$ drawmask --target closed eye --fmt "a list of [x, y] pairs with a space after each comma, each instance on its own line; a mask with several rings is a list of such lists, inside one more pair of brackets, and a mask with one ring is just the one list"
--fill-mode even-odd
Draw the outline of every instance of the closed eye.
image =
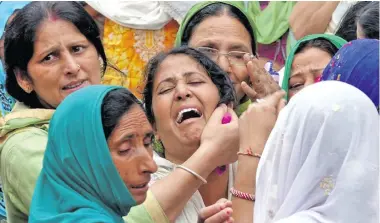
[[119, 155], [124, 156], [128, 154], [130, 150], [129, 148], [125, 149], [120, 149], [118, 152]]
[[188, 83], [191, 85], [199, 85], [205, 82], [201, 81], [192, 81]]
[[174, 88], [172, 87], [168, 88], [165, 88], [159, 91], [159, 93], [160, 95], [165, 94], [169, 92]]
[[297, 83], [292, 85], [288, 88], [291, 90], [297, 90], [303, 86], [305, 84]]

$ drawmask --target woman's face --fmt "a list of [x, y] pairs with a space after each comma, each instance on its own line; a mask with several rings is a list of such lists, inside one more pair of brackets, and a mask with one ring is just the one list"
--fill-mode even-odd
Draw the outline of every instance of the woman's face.
[[[71, 23], [60, 19], [55, 20], [48, 19], [41, 23], [36, 32], [34, 44], [34, 53], [27, 66], [27, 71], [31, 80], [27, 80], [27, 84], [35, 91], [44, 107], [50, 107], [54, 108], [58, 106], [64, 98], [73, 92], [89, 85], [100, 84], [101, 80], [101, 67], [98, 54], [96, 49], [92, 43]], [[17, 79], [20, 86], [25, 85], [25, 81], [20, 80], [19, 74]]]
[[289, 81], [289, 99], [305, 87], [318, 82], [321, 76], [323, 71], [328, 64], [332, 58], [330, 54], [320, 49], [313, 47], [304, 50], [296, 54], [293, 61], [291, 71], [291, 75]]
[[151, 174], [157, 171], [157, 166], [153, 159], [152, 144], [153, 130], [143, 110], [137, 105], [133, 105], [128, 112], [121, 117], [117, 125], [108, 138], [108, 144], [113, 161], [121, 177], [137, 204], [141, 204], [145, 201]]
[[[219, 50], [219, 52], [225, 54], [232, 51], [238, 51], [250, 53], [252, 54], [251, 37], [242, 23], [238, 19], [225, 15], [220, 16], [213, 16], [204, 20], [194, 29], [188, 45], [194, 48], [201, 47], [207, 47]], [[245, 95], [241, 87], [241, 82], [244, 81], [249, 82], [248, 72], [245, 65], [236, 65], [230, 64], [226, 56], [220, 56], [215, 61], [222, 69], [228, 73], [233, 83], [236, 92], [237, 98], [240, 101]]]
[[160, 64], [154, 80], [152, 94], [152, 108], [155, 118], [155, 127], [158, 136], [164, 144], [166, 157], [174, 162], [182, 162], [192, 155], [199, 146], [202, 132], [208, 120], [220, 101], [219, 91], [203, 67], [189, 56], [180, 54], [178, 55], [170, 55]]

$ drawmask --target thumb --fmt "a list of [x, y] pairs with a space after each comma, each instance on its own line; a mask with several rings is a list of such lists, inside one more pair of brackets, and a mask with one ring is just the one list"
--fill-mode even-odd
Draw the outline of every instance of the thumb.
[[223, 104], [221, 104], [215, 109], [210, 118], [208, 121], [208, 123], [219, 124], [223, 123], [222, 122], [223, 117], [228, 110], [227, 107], [227, 105]]

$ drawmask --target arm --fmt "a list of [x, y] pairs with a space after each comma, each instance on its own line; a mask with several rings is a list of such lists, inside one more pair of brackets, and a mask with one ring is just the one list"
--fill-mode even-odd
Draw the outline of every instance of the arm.
[[[240, 146], [240, 151], [238, 161], [238, 168], [234, 185], [235, 189], [242, 192], [255, 195], [256, 189], [256, 174], [259, 162], [259, 158], [251, 155], [254, 154], [262, 155], [266, 142], [275, 123], [279, 112], [285, 105], [285, 103], [282, 98], [286, 94], [282, 91], [278, 91], [267, 97], [261, 102], [251, 104], [245, 113], [240, 117], [239, 124]], [[236, 197], [233, 197], [232, 201], [233, 205], [233, 217], [237, 223], [248, 222], [253, 222], [254, 202]]]
[[[156, 198], [159, 202], [161, 207], [164, 211], [171, 222], [174, 222], [184, 208], [186, 204], [192, 196], [198, 189], [202, 185], [202, 181], [197, 178], [188, 172], [182, 169], [178, 168], [166, 177], [163, 179], [158, 181], [151, 186], [151, 189]], [[208, 158], [208, 154], [204, 152], [208, 149], [201, 146], [186, 162], [181, 165], [185, 166], [194, 171], [207, 180], [208, 175], [216, 168], [212, 165], [211, 166]]]
[[[254, 194], [256, 189], [256, 171], [258, 166], [259, 160], [258, 158], [249, 156], [245, 156], [241, 155], [238, 159], [238, 165], [234, 186], [235, 189], [245, 193]], [[232, 199], [234, 213], [233, 211], [233, 217], [237, 223], [244, 222], [253, 222], [254, 202], [234, 197]], [[261, 143], [266, 140], [264, 139], [260, 139], [255, 142], [262, 141], [260, 143], [252, 144], [251, 148], [263, 148], [263, 143], [265, 146], [265, 142]]]
[[[238, 142], [239, 138], [238, 129], [238, 118], [232, 109], [223, 104], [217, 107], [207, 122], [201, 136], [201, 145], [190, 158], [187, 159], [182, 165], [192, 170], [201, 176], [206, 179], [215, 168], [219, 166], [235, 162], [237, 158], [236, 154], [238, 150]], [[182, 211], [188, 201], [201, 185], [203, 183], [197, 178], [183, 169], [176, 169], [163, 179], [153, 184], [151, 188], [153, 193], [171, 222], [175, 220]], [[228, 112], [231, 116], [231, 122], [227, 124], [222, 124], [222, 117]]]
[[42, 168], [42, 163], [48, 137], [46, 132], [38, 129], [33, 129], [18, 133], [10, 137], [3, 147], [1, 158], [1, 166], [2, 176], [4, 176], [3, 182], [6, 188], [5, 190], [10, 193], [9, 199], [14, 206], [25, 215], [29, 215], [29, 209], [35, 185], [36, 182]]
[[330, 21], [331, 21], [332, 15], [340, 1], [322, 2], [303, 2], [301, 1], [296, 3], [291, 14], [289, 18], [289, 23], [292, 30], [296, 39], [298, 40], [306, 36], [311, 34], [315, 34], [324, 33]]
[[142, 222], [147, 223], [153, 223], [157, 222], [164, 223], [169, 223], [169, 221], [152, 192], [149, 190], [147, 193], [147, 197], [143, 204], [133, 207], [126, 217], [123, 218], [125, 222], [132, 223], [138, 223]]

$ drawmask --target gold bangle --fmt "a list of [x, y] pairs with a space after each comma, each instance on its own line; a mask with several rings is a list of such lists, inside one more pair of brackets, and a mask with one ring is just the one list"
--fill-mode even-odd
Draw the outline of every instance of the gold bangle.
[[190, 173], [200, 180], [205, 184], [207, 184], [207, 181], [201, 176], [192, 170], [184, 166], [180, 165], [179, 165], [176, 167], [184, 170]]

